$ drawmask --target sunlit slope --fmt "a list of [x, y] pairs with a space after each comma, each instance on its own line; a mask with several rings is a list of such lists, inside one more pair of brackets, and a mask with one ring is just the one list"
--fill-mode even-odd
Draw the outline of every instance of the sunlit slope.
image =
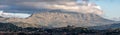
[[1, 18], [1, 21], [13, 23], [14, 24], [21, 27], [65, 27], [69, 25], [72, 25], [76, 27], [82, 27], [95, 26], [101, 25], [112, 24], [113, 22], [113, 21], [106, 19], [105, 19], [98, 15], [91, 13], [84, 13], [72, 12], [68, 12], [60, 10], [50, 10], [52, 11], [45, 12], [41, 12], [33, 14], [31, 17], [23, 19], [19, 18], [3, 18], [5, 19]]

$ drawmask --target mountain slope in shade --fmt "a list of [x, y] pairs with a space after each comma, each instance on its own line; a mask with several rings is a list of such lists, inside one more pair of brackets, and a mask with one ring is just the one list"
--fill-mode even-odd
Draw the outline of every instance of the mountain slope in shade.
[[99, 30], [105, 30], [112, 29], [116, 29], [120, 28], [120, 23], [116, 23], [112, 24], [104, 25], [98, 26], [88, 27], [88, 29], [92, 29]]
[[45, 12], [41, 12], [33, 14], [31, 17], [25, 19], [15, 18], [0, 18], [1, 20], [0, 21], [4, 22], [8, 22], [18, 26], [21, 27], [65, 27], [69, 25], [75, 26], [78, 27], [82, 27], [95, 26], [104, 25], [109, 24], [113, 24], [114, 22], [114, 21], [106, 19], [103, 18], [98, 15], [91, 13], [83, 13], [73, 12], [69, 12], [62, 10], [52, 10]]

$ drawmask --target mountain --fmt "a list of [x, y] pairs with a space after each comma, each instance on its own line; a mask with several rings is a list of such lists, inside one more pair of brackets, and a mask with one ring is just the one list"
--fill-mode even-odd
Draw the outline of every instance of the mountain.
[[110, 18], [111, 20], [120, 21], [120, 17], [113, 17], [115, 18]]
[[[39, 10], [34, 11], [34, 10], [33, 8], [33, 12], [29, 12], [34, 14], [31, 15], [30, 17], [26, 18], [2, 18], [1, 16], [0, 21], [0, 22], [7, 23], [11, 23], [19, 27], [24, 27], [22, 28], [31, 27], [38, 27], [36, 28], [45, 27], [53, 28], [58, 27], [65, 27], [69, 25], [71, 26], [80, 27], [86, 27], [95, 26], [99, 26], [104, 25], [111, 24], [115, 23], [115, 21], [109, 20], [102, 17], [101, 16], [103, 13], [103, 11], [99, 8], [100, 7], [95, 4], [87, 3], [86, 4], [80, 3], [82, 4], [78, 4], [78, 6], [77, 6], [73, 4], [71, 4], [75, 6], [71, 7], [71, 5], [69, 6], [65, 6], [64, 8], [63, 4], [61, 7], [61, 5], [57, 7], [53, 7], [52, 9], [47, 8], [46, 10], [46, 8], [42, 8], [38, 11]], [[17, 12], [19, 12], [18, 10]], [[26, 13], [28, 13], [27, 11]], [[34, 12], [36, 13], [32, 13]]]
[[117, 29], [119, 29], [120, 27], [120, 23], [113, 23], [115, 24], [110, 24], [106, 25], [96, 26], [88, 27], [88, 29], [100, 30], [107, 30], [112, 29], [110, 30], [114, 29], [112, 30]]
[[79, 12], [78, 14], [78, 12], [74, 12], [62, 10], [51, 10], [49, 11], [43, 12], [35, 13], [28, 18], [23, 19], [21, 18], [0, 18], [0, 21], [3, 22], [8, 22], [18, 26], [21, 27], [25, 28], [26, 27], [65, 27], [69, 25], [71, 25], [77, 27], [83, 27], [96, 26], [104, 25], [109, 24], [113, 24], [114, 22], [114, 21], [103, 18], [100, 16], [96, 14], [92, 13], [83, 13]]

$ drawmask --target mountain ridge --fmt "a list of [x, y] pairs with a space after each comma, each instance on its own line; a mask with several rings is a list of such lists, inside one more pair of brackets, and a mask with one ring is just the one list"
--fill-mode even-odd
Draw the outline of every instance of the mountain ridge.
[[[25, 26], [26, 27], [41, 27], [39, 26], [46, 27], [65, 27], [69, 25], [72, 25], [78, 27], [83, 27], [96, 26], [108, 24], [112, 24], [114, 21], [102, 18], [101, 16], [91, 13], [86, 13], [88, 14], [84, 13], [73, 12], [69, 12], [62, 10], [50, 10], [52, 11], [43, 12], [35, 13], [30, 17], [25, 19], [15, 18], [8, 18], [5, 20], [4, 21], [5, 17], [4, 19], [2, 17], [1, 20], [2, 18], [4, 22], [8, 22], [16, 25], [24, 28], [24, 26], [24, 24], [27, 24], [27, 26]], [[19, 24], [16, 24], [17, 23]], [[20, 25], [21, 24], [23, 25]]]

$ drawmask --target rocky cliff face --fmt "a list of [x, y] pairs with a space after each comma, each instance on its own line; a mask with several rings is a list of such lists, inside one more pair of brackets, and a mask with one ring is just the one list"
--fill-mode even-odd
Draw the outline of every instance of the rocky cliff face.
[[108, 24], [112, 24], [113, 21], [105, 19], [101, 17], [100, 16], [93, 13], [83, 13], [73, 12], [69, 12], [61, 10], [51, 10], [47, 12], [41, 12], [33, 14], [31, 17], [23, 19], [17, 18], [0, 18], [2, 22], [7, 22], [11, 23], [20, 27], [24, 27], [22, 28], [27, 27], [65, 27], [69, 25], [71, 25], [77, 27], [82, 27], [95, 26], [104, 25]]

